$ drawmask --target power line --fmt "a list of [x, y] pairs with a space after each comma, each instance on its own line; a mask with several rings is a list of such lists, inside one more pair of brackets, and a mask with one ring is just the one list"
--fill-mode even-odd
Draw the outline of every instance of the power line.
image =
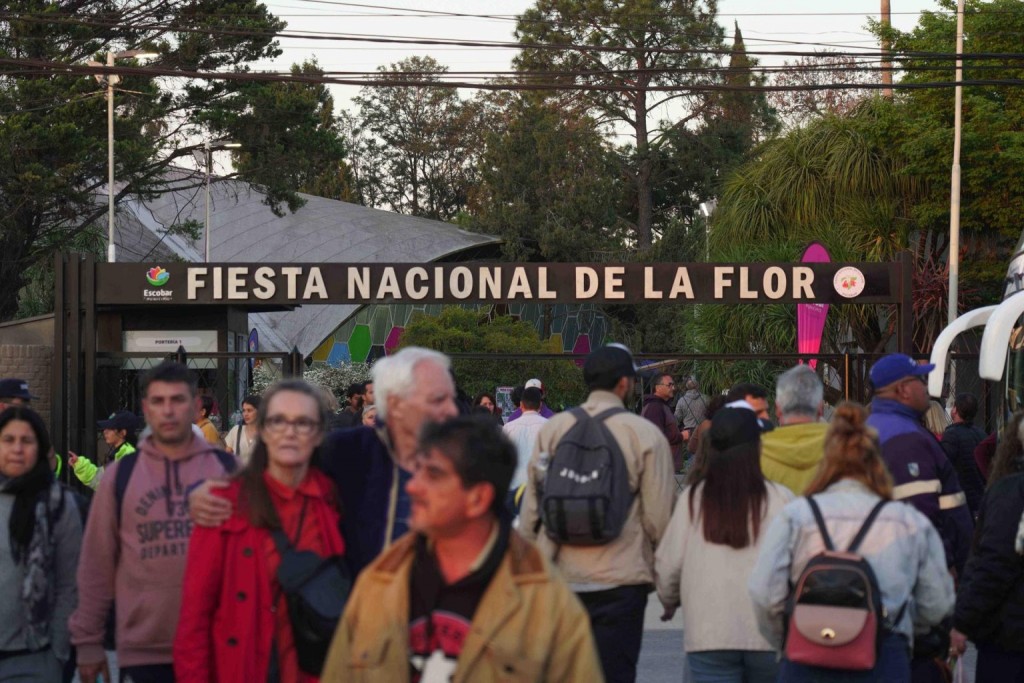
[[[456, 88], [504, 91], [550, 91], [629, 92], [638, 90], [627, 85], [584, 83], [531, 82], [510, 81], [492, 82], [440, 81], [409, 78], [402, 75], [395, 78], [382, 78], [379, 72], [375, 78], [352, 79], [325, 75], [297, 74], [277, 72], [206, 72], [172, 69], [157, 66], [137, 67], [94, 67], [41, 60], [0, 58], [0, 66], [19, 67], [18, 75], [94, 75], [98, 73], [111, 73], [149, 77], [166, 76], [218, 81], [245, 82], [268, 82], [393, 87]], [[765, 92], [862, 89], [883, 89], [887, 84], [864, 82], [791, 85], [772, 84], [758, 85], [733, 85], [710, 83], [685, 84], [643, 87], [646, 92]], [[964, 87], [981, 86], [991, 87], [1024, 86], [1024, 79], [964, 79]], [[935, 81], [931, 82], [903, 82], [892, 85], [895, 89], [909, 90], [953, 88], [957, 84], [953, 81]]]

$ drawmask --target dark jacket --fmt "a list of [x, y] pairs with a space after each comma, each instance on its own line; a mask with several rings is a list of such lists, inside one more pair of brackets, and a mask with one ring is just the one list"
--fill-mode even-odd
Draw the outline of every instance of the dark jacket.
[[354, 576], [373, 560], [386, 546], [406, 532], [410, 508], [405, 486], [411, 475], [396, 464], [391, 455], [385, 425], [374, 428], [363, 426], [329, 433], [321, 449], [321, 468], [334, 482], [338, 492], [342, 518], [341, 530], [346, 546], [346, 558]]
[[1024, 510], [1024, 474], [1014, 474], [1001, 480], [984, 495], [978, 519], [978, 532], [959, 587], [954, 617], [954, 627], [976, 642], [993, 643], [1007, 650], [1024, 654], [1024, 559], [1015, 552], [1015, 540]]
[[643, 407], [641, 416], [654, 423], [665, 436], [669, 443], [672, 452], [675, 457], [680, 451], [682, 444], [682, 436], [670, 404], [653, 393], [643, 396]]
[[919, 415], [911, 408], [893, 400], [875, 398], [871, 404], [872, 411], [867, 423], [878, 431], [883, 457], [894, 480], [893, 498], [912, 504], [930, 520], [942, 538], [948, 564], [961, 573], [967, 558], [973, 527], [972, 519], [955, 470], [933, 434], [925, 429], [919, 422]]
[[965, 423], [954, 423], [945, 429], [940, 444], [954, 468], [967, 499], [967, 503], [971, 513], [976, 515], [984, 494], [985, 484], [974, 458], [974, 451], [977, 446], [985, 437], [985, 433], [975, 426]]

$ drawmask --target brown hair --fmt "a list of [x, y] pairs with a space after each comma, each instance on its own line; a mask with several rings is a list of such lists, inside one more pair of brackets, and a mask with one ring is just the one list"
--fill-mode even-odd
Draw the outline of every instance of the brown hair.
[[[268, 466], [269, 458], [266, 446], [262, 438], [258, 438], [247, 465], [236, 475], [241, 483], [239, 507], [253, 526], [268, 529], [280, 529], [281, 523], [263, 477]], [[302, 380], [286, 379], [275, 383], [264, 392], [258, 411], [256, 423], [261, 432], [265, 424], [271, 400], [277, 393], [286, 392], [299, 393], [313, 398], [318, 408], [321, 432], [326, 430], [330, 414], [325, 395], [320, 389]], [[319, 462], [319, 445], [313, 452], [310, 466], [317, 466]]]
[[[767, 505], [768, 490], [760, 466], [760, 441], [759, 426], [753, 411], [741, 408], [723, 410], [716, 413], [711, 429], [704, 439], [708, 451], [704, 474], [699, 515], [702, 519], [703, 536], [708, 542], [740, 549], [747, 547], [756, 541]], [[689, 487], [688, 501], [690, 516], [694, 520], [694, 501], [697, 485]]]
[[992, 488], [996, 482], [1009, 475], [1024, 471], [1024, 460], [1022, 456], [1024, 452], [1021, 435], [1022, 420], [1024, 422], [1024, 411], [1019, 411], [1014, 413], [1005, 425], [1002, 432], [999, 436], [987, 483], [987, 488]]
[[882, 458], [877, 432], [866, 424], [867, 413], [862, 405], [852, 402], [843, 402], [835, 409], [825, 440], [824, 456], [814, 479], [804, 492], [809, 495], [823, 491], [839, 480], [848, 478], [861, 482], [882, 498], [892, 500], [893, 480]]

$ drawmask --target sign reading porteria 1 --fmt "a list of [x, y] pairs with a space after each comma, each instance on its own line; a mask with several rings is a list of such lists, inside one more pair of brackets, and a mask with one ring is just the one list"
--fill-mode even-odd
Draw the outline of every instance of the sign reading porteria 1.
[[779, 263], [713, 264], [660, 263], [656, 264], [618, 263], [587, 264], [474, 262], [434, 264], [146, 264], [128, 263], [96, 264], [96, 302], [102, 305], [151, 303], [184, 305], [203, 304], [305, 305], [312, 304], [510, 302], [569, 303], [590, 302], [613, 303], [671, 302], [682, 303], [893, 303], [898, 301], [900, 265], [893, 263]]

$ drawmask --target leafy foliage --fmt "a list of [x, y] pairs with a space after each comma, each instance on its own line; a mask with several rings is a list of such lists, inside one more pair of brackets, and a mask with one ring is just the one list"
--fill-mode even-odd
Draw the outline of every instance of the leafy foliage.
[[469, 353], [522, 354], [522, 360], [489, 360], [453, 359], [453, 369], [461, 388], [471, 395], [484, 391], [493, 392], [496, 386], [519, 386], [532, 377], [540, 377], [544, 381], [547, 404], [554, 406], [567, 406], [581, 403], [586, 394], [581, 372], [572, 361], [528, 359], [529, 354], [560, 353], [561, 349], [552, 340], [541, 341], [532, 325], [509, 316], [490, 317], [478, 311], [452, 306], [445, 307], [438, 316], [415, 315], [402, 334], [401, 346], [420, 346], [447, 353]]
[[359, 194], [368, 205], [388, 208], [400, 213], [446, 221], [454, 219], [466, 206], [469, 189], [474, 181], [473, 171], [480, 130], [477, 124], [478, 108], [473, 101], [461, 101], [455, 88], [400, 85], [412, 71], [420, 81], [439, 81], [438, 75], [448, 70], [431, 57], [412, 57], [379, 69], [381, 79], [396, 82], [393, 86], [364, 87], [354, 100], [359, 110], [349, 124], [354, 159], [359, 159], [354, 168]]
[[[0, 254], [0, 319], [10, 318], [18, 309], [18, 296], [35, 270], [51, 268], [51, 251], [72, 246], [102, 252], [106, 234], [107, 140], [105, 84], [58, 69], [10, 68], [0, 75]], [[278, 103], [265, 92], [275, 89], [240, 82], [173, 77], [154, 78], [126, 72], [115, 85], [115, 201], [144, 200], [168, 190], [199, 186], [202, 174], [183, 180], [169, 169], [194, 164], [193, 154], [202, 150], [203, 141], [223, 135], [245, 136], [246, 149], [239, 161], [244, 178], [266, 188], [270, 205], [297, 205], [296, 182], [315, 156], [309, 148], [323, 149], [324, 136], [300, 133], [320, 127], [321, 119], [296, 109], [290, 97]], [[257, 0], [173, 2], [169, 0], [107, 2], [94, 0], [57, 4], [43, 0], [14, 0], [5, 4], [5, 20], [0, 23], [0, 58], [71, 64], [106, 61], [106, 53], [137, 49], [155, 52], [158, 67], [184, 71], [245, 71], [251, 62], [280, 55], [274, 34], [285, 26]], [[291, 114], [285, 135], [278, 104]], [[138, 67], [129, 59], [120, 59], [119, 67]]]
[[621, 249], [624, 230], [616, 214], [619, 192], [613, 160], [593, 120], [570, 109], [561, 107], [557, 101], [526, 97], [494, 97], [489, 104], [497, 111], [490, 116], [484, 151], [479, 163], [480, 184], [471, 196], [469, 225], [475, 230], [504, 237], [503, 251], [508, 260], [599, 261]]
[[[540, 0], [520, 17], [516, 34], [524, 48], [515, 63], [523, 73], [543, 72], [554, 83], [602, 86], [608, 89], [579, 92], [579, 97], [602, 123], [627, 126], [633, 137], [633, 146], [623, 151], [623, 170], [634, 187], [636, 207], [634, 241], [642, 251], [652, 244], [654, 167], [652, 152], [668, 128], [683, 127], [702, 116], [710, 104], [710, 98], [687, 87], [715, 82], [719, 78], [709, 69], [716, 61], [707, 51], [721, 48], [723, 31], [715, 22], [716, 0], [634, 0], [612, 3], [595, 0]], [[670, 102], [684, 114], [658, 131], [649, 130], [649, 118]], [[535, 44], [573, 46], [564, 50], [530, 47]], [[669, 89], [659, 93], [654, 87]]]

